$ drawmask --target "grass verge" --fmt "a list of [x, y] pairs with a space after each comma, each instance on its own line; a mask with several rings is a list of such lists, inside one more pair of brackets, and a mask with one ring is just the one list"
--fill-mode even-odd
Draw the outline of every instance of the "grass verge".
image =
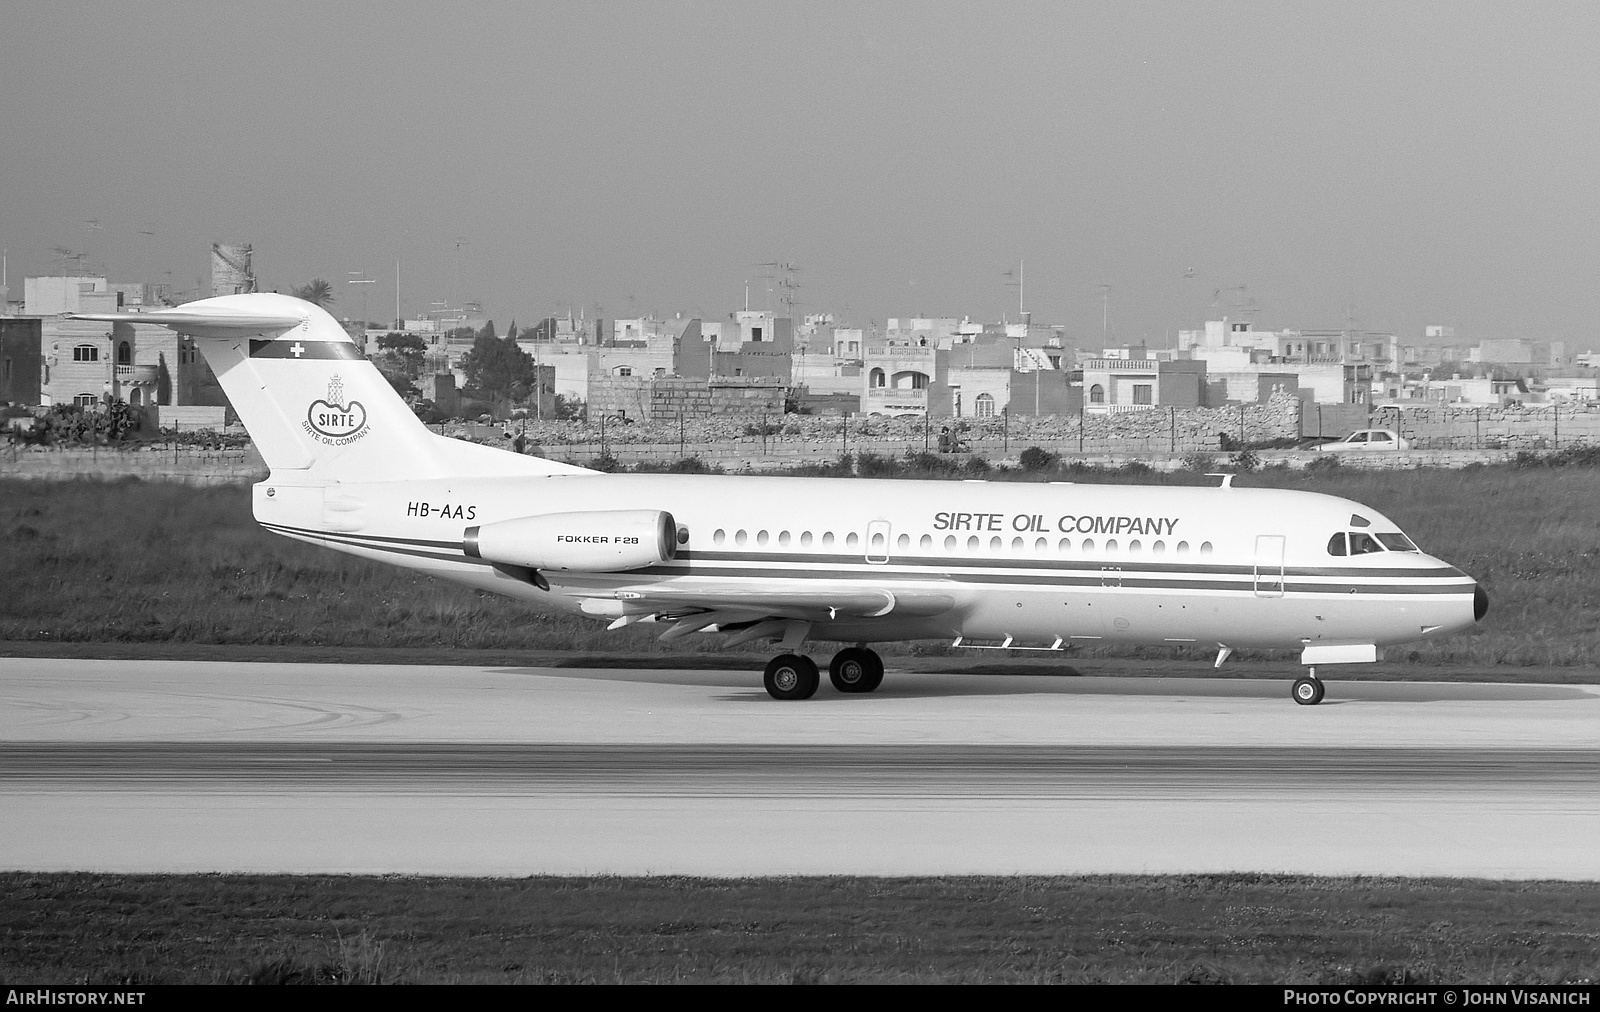
[[[247, 487], [192, 488], [159, 483], [41, 482], [4, 481], [0, 483], [0, 641], [43, 643], [170, 644], [433, 651], [576, 652], [640, 658], [709, 657], [718, 653], [712, 636], [661, 645], [649, 627], [631, 626], [611, 633], [592, 620], [567, 615], [537, 616], [519, 603], [269, 535], [252, 522]], [[1600, 468], [1507, 466], [1446, 471], [1266, 470], [1240, 475], [1235, 484], [1298, 488], [1352, 498], [1391, 515], [1422, 545], [1479, 579], [1493, 601], [1487, 620], [1464, 634], [1391, 652], [1392, 661], [1433, 666], [1600, 667], [1600, 626], [1592, 621], [1600, 585]], [[1056, 659], [1120, 657], [1149, 660], [1202, 660], [1203, 652], [1179, 648], [1097, 648], [1072, 648]], [[1082, 473], [1078, 479], [1172, 483], [1196, 476]], [[942, 642], [886, 647], [886, 655], [942, 656], [949, 652]]]
[[645, 879], [609, 878], [478, 879], [250, 876], [147, 876], [0, 874], [0, 980], [30, 983], [877, 982], [1420, 983], [1575, 983], [1600, 977], [1600, 885], [1590, 883], [1314, 878], [1249, 875], [1150, 877]]

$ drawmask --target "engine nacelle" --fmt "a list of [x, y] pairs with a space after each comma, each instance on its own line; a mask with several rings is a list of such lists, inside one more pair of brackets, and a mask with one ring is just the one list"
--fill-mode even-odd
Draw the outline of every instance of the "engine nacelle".
[[677, 546], [677, 525], [669, 512], [648, 510], [629, 510], [556, 513], [518, 518], [466, 528], [463, 538], [465, 554], [492, 562], [538, 570], [568, 570], [586, 572], [615, 572], [647, 566], [673, 559]]

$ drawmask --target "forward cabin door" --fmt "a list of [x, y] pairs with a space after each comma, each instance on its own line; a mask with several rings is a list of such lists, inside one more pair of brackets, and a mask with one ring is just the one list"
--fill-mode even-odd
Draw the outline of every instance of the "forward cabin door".
[[1265, 598], [1278, 598], [1284, 595], [1284, 570], [1285, 536], [1263, 535], [1256, 538], [1254, 578], [1254, 596]]

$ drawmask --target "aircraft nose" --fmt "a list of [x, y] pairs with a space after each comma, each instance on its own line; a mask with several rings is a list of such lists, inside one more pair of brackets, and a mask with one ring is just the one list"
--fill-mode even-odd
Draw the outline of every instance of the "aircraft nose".
[[1474, 617], [1475, 621], [1481, 621], [1487, 613], [1489, 608], [1489, 601], [1486, 591], [1479, 585], [1475, 587], [1474, 600]]

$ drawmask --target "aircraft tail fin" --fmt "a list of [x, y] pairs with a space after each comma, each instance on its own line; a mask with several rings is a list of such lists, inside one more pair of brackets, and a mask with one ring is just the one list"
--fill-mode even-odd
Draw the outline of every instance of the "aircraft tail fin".
[[385, 481], [456, 476], [517, 476], [586, 473], [586, 469], [446, 438], [427, 429], [332, 316], [315, 305], [290, 296], [257, 292], [206, 299], [159, 312], [127, 314], [77, 314], [79, 319], [160, 324], [192, 337], [274, 475], [282, 481], [297, 472], [310, 481]]

